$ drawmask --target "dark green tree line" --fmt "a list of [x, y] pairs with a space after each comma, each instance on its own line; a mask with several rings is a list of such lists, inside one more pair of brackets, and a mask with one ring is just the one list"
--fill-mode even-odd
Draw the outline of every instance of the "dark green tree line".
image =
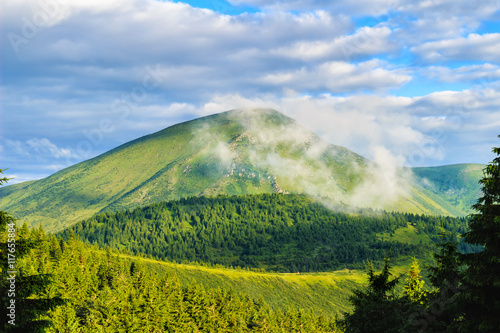
[[366, 259], [381, 263], [390, 248], [393, 260], [400, 256], [421, 256], [431, 250], [430, 245], [410, 245], [393, 238], [380, 239], [377, 234], [393, 235], [396, 229], [406, 227], [409, 223], [417, 229], [418, 233], [427, 235], [432, 239], [439, 239], [439, 226], [458, 232], [465, 230], [466, 220], [448, 217], [438, 217], [364, 210], [351, 213], [334, 212], [304, 195], [261, 194], [248, 196], [193, 197], [176, 201], [160, 203], [128, 211], [99, 214], [70, 228], [62, 233], [66, 239], [71, 231], [87, 242], [140, 254], [150, 255], [156, 258], [180, 262], [193, 261], [287, 272], [308, 271], [321, 271], [345, 268], [362, 268]]

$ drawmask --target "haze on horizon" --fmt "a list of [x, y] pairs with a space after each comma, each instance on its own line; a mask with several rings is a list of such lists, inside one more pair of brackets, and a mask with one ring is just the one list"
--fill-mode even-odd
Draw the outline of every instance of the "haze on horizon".
[[442, 0], [418, 2], [407, 0], [363, 0], [351, 2], [308, 0], [282, 1], [250, 0], [207, 1], [103, 0], [79, 1], [57, 0], [8, 0], [1, 3], [0, 17], [1, 27], [0, 168], [9, 168], [7, 176], [14, 177], [10, 184], [44, 177], [73, 164], [100, 154], [121, 144], [180, 122], [211, 114], [244, 107], [269, 107], [280, 111], [334, 144], [344, 146], [372, 160], [383, 150], [388, 161], [407, 166], [423, 166], [462, 163], [487, 163], [493, 158], [491, 147], [498, 145], [500, 116], [500, 1], [488, 0], [480, 2]]

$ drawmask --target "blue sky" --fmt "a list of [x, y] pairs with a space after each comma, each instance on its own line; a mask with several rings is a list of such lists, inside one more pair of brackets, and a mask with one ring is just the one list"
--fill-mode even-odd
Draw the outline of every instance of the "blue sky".
[[71, 165], [95, 156], [126, 142], [182, 121], [239, 107], [272, 107], [297, 120], [329, 141], [371, 158], [381, 149], [391, 154], [391, 160], [406, 166], [426, 166], [469, 162], [486, 163], [493, 158], [491, 147], [499, 145], [500, 117], [500, 1], [434, 0], [430, 1], [394, 0], [325, 1], [315, 0], [268, 1], [264, 0], [165, 1], [143, 0], [17, 0], [2, 2], [0, 10], [1, 33], [0, 74], [0, 168], [7, 168], [13, 183], [42, 178]]

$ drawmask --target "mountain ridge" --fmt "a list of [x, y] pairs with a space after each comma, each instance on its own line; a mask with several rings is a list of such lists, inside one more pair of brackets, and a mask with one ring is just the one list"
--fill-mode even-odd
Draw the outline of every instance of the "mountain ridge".
[[[180, 123], [123, 144], [105, 153], [62, 170], [46, 178], [33, 182], [16, 184], [0, 189], [0, 206], [31, 225], [41, 224], [49, 231], [57, 231], [99, 212], [114, 211], [131, 208], [152, 203], [196, 195], [243, 194], [282, 192], [301, 192], [320, 197], [326, 197], [349, 205], [364, 206], [393, 210], [442, 215], [459, 215], [465, 211], [452, 205], [453, 197], [442, 198], [437, 190], [433, 191], [421, 178], [412, 181], [400, 172], [388, 174], [371, 161], [343, 147], [330, 144], [292, 119], [273, 109], [236, 109]], [[377, 192], [383, 186], [395, 192]], [[446, 176], [453, 179], [451, 170]]]

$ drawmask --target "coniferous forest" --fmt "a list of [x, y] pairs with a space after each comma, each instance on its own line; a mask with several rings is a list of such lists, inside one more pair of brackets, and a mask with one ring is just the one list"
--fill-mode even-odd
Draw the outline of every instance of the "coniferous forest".
[[[467, 220], [463, 218], [441, 217], [368, 210], [360, 210], [349, 213], [334, 212], [316, 201], [304, 195], [292, 194], [261, 194], [248, 196], [193, 197], [115, 213], [101, 213], [66, 230], [61, 234], [66, 240], [72, 232], [83, 240], [93, 244], [129, 251], [135, 254], [144, 254], [156, 258], [180, 262], [195, 261], [228, 266], [256, 268], [282, 272], [303, 272], [332, 270], [346, 268], [363, 268], [367, 260], [381, 262], [387, 255], [395, 259], [404, 256], [423, 256], [434, 248], [433, 242], [439, 241], [442, 229], [458, 234], [465, 231]], [[426, 243], [406, 244], [395, 235], [396, 230], [407, 227], [411, 225]], [[474, 249], [463, 244], [468, 252]]]
[[[334, 319], [297, 310], [283, 311], [272, 311], [263, 300], [254, 300], [227, 290], [207, 290], [201, 285], [182, 286], [175, 276], [157, 273], [147, 269], [140, 262], [121, 259], [116, 255], [84, 244], [73, 237], [66, 241], [47, 235], [40, 229], [30, 230], [24, 226], [18, 231], [19, 241], [33, 244], [17, 265], [20, 279], [27, 284], [44, 275], [46, 283], [37, 285], [32, 294], [19, 296], [15, 302], [24, 302], [23, 311], [16, 311], [17, 317], [32, 320], [28, 322], [17, 321], [17, 331], [4, 321], [3, 328], [10, 332], [33, 332], [45, 326], [47, 332], [233, 332], [258, 331], [262, 332], [285, 331], [331, 332], [337, 330]], [[6, 286], [2, 284], [2, 309], [6, 303]]]

